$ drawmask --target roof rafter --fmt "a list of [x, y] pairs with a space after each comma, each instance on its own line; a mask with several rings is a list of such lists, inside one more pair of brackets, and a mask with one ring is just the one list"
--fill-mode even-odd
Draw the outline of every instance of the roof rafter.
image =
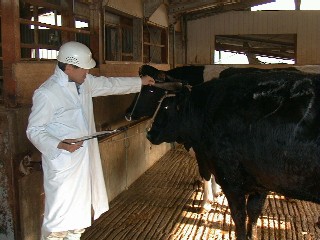
[[221, 4], [221, 1], [219, 0], [201, 0], [199, 1], [192, 1], [176, 3], [172, 3], [170, 6], [169, 10], [169, 14], [175, 14], [184, 13], [188, 12], [193, 11], [204, 9], [210, 7], [217, 6]]
[[162, 3], [165, 3], [165, 0], [144, 0], [143, 6], [144, 8], [144, 17], [146, 18], [150, 18], [151, 16], [158, 8]]
[[187, 20], [192, 20], [209, 16], [229, 11], [238, 10], [244, 10], [249, 8], [255, 6], [268, 3], [275, 2], [275, 0], [243, 0], [236, 2], [237, 3], [227, 1], [223, 4], [221, 4], [218, 6], [213, 6], [210, 8], [205, 9], [200, 11], [195, 11], [188, 13], [185, 14]]

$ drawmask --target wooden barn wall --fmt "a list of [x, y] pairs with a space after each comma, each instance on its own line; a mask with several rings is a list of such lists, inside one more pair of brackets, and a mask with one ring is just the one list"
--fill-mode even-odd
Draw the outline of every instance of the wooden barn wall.
[[297, 60], [296, 65], [311, 65], [320, 63], [320, 11], [262, 11], [258, 12], [242, 11], [230, 12], [196, 20], [189, 21], [187, 25], [187, 64], [212, 64], [215, 47], [215, 35], [227, 35], [250, 34], [297, 34], [297, 47], [296, 52]]
[[[130, 105], [134, 98], [135, 94], [128, 94], [126, 95], [99, 97], [93, 99], [94, 103], [94, 109], [95, 119], [97, 130], [102, 130], [106, 128], [112, 128], [117, 127], [125, 124], [124, 114], [126, 110]], [[139, 67], [143, 64], [139, 62], [132, 62], [128, 63], [124, 62], [123, 63], [117, 62], [109, 62], [106, 64], [101, 64], [99, 70], [101, 75], [111, 77], [120, 77], [139, 76]], [[167, 64], [149, 64], [155, 67], [162, 70], [167, 70], [171, 67]]]

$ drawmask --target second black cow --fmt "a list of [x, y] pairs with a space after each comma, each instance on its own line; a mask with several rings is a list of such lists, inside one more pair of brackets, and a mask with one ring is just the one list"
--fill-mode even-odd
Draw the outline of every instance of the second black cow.
[[289, 71], [281, 71], [265, 73], [251, 73], [213, 80], [191, 89], [184, 87], [172, 96], [165, 98], [162, 102], [152, 127], [146, 136], [152, 143], [173, 142], [178, 140], [192, 147], [195, 152], [201, 175], [208, 179], [213, 173], [226, 196], [231, 210], [231, 214], [236, 227], [236, 236], [238, 240], [251, 239], [256, 239], [256, 224], [269, 191], [273, 191], [288, 197], [320, 203], [320, 89], [320, 76]]

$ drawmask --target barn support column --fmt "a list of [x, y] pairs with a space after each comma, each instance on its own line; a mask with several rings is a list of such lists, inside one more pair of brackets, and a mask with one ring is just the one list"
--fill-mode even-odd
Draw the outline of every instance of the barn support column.
[[[0, 239], [9, 240], [19, 239], [19, 213], [16, 207], [18, 203], [17, 190], [15, 178], [13, 158], [14, 149], [12, 145], [11, 145], [9, 128], [7, 126], [8, 122], [6, 117], [8, 114], [0, 116], [0, 197]], [[20, 60], [21, 56], [20, 41], [20, 29], [19, 0], [13, 0], [9, 1], [1, 1], [1, 10], [2, 16], [1, 20], [2, 42], [3, 72], [3, 86], [4, 106], [0, 111], [6, 112], [14, 108], [18, 107], [17, 99], [16, 84], [13, 73], [13, 65]]]
[[301, 0], [294, 0], [295, 6], [295, 10], [300, 10], [301, 4]]
[[143, 20], [140, 18], [137, 18], [133, 19], [133, 61], [139, 62], [143, 62], [143, 58], [142, 54], [143, 50]]
[[187, 40], [187, 21], [185, 17], [184, 16], [180, 18], [181, 27], [182, 35], [182, 40], [181, 38], [183, 47], [185, 50], [185, 58], [184, 62], [185, 64], [188, 63], [188, 58], [187, 60], [188, 55], [187, 46], [188, 45]]
[[93, 54], [93, 58], [97, 61], [97, 65], [105, 63], [104, 62], [103, 45], [103, 41], [102, 35], [103, 37], [102, 29], [102, 25], [104, 28], [104, 24], [105, 23], [101, 24], [103, 16], [101, 13], [101, 5], [100, 1], [96, 0], [93, 4], [90, 4], [90, 33], [91, 31], [90, 38], [90, 48]]
[[19, 0], [13, 0], [9, 1], [1, 1], [1, 10], [2, 16], [1, 20], [2, 36], [2, 44], [3, 66], [3, 72], [4, 102], [6, 107], [17, 107], [16, 90], [16, 82], [14, 81], [14, 77], [12, 73], [12, 65], [20, 60], [21, 56], [20, 49], [20, 38], [19, 5]]
[[[65, 27], [75, 28], [75, 23], [73, 13], [74, 5], [73, 0], [62, 0], [61, 3], [61, 4], [63, 11], [61, 12], [62, 22], [62, 26]], [[69, 41], [74, 41], [75, 39], [75, 34], [74, 32], [70, 32], [62, 31], [61, 36], [62, 44]]]
[[173, 23], [171, 26], [170, 24], [169, 31], [173, 32], [172, 33], [172, 44], [171, 42], [172, 48], [172, 65], [171, 63], [172, 68], [175, 68], [176, 66], [176, 57], [175, 59], [176, 50], [175, 52], [176, 48], [175, 50], [176, 42], [175, 29], [175, 25]]

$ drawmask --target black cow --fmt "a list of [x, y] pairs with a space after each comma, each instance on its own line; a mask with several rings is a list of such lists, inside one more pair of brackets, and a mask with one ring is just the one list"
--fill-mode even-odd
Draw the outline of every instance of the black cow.
[[[251, 239], [256, 239], [256, 222], [262, 210], [268, 192], [272, 191], [292, 198], [320, 203], [320, 97], [320, 75], [302, 73], [289, 71], [251, 73], [233, 76], [204, 83], [191, 89], [184, 87], [173, 96], [164, 99], [147, 136], [151, 143], [173, 142], [178, 140], [192, 147], [196, 153], [196, 157], [201, 175], [208, 180], [213, 173], [227, 198], [236, 228], [236, 236], [238, 240]], [[248, 215], [248, 220], [246, 228], [246, 219]]]
[[[126, 119], [130, 121], [133, 120], [137, 120], [143, 117], [150, 117], [155, 113], [156, 109], [159, 104], [159, 100], [165, 95], [168, 90], [167, 89], [166, 83], [182, 83], [183, 85], [187, 85], [194, 86], [202, 83], [207, 80], [204, 75], [205, 69], [205, 65], [193, 66], [185, 66], [179, 67], [166, 71], [162, 71], [155, 68], [149, 65], [142, 65], [139, 70], [139, 75], [142, 76], [147, 75], [151, 76], [155, 79], [157, 83], [162, 83], [157, 85], [157, 87], [151, 86], [143, 86], [140, 93], [136, 96], [130, 107], [126, 110]], [[213, 175], [210, 180], [204, 181], [203, 198], [201, 202], [201, 211], [205, 211], [210, 210], [211, 204], [214, 200], [214, 196], [218, 195], [220, 191], [220, 187], [216, 183]], [[194, 152], [189, 146], [185, 145], [185, 147], [189, 152], [194, 157]], [[174, 84], [173, 87], [174, 88], [178, 85]]]
[[[149, 65], [142, 65], [139, 70], [139, 75], [141, 76], [148, 75], [153, 77], [160, 84], [156, 84], [162, 86], [168, 83], [181, 83], [185, 85], [195, 86], [206, 81], [212, 80], [212, 70], [210, 69], [211, 65], [202, 65], [192, 66], [194, 65], [178, 67], [167, 71], [159, 70]], [[155, 112], [161, 98], [166, 94], [167, 90], [162, 87], [147, 86], [143, 86], [140, 93], [135, 98], [131, 105], [126, 112], [126, 119], [130, 121], [133, 120], [137, 120], [143, 117], [151, 117]], [[210, 181], [204, 181], [204, 195], [201, 204], [202, 210], [209, 210], [211, 206], [210, 202], [214, 201], [214, 196], [216, 196], [220, 193], [219, 187], [216, 183], [213, 175]], [[238, 68], [230, 67], [220, 72], [219, 77], [225, 78], [237, 74], [244, 74], [252, 72], [261, 72], [278, 71], [283, 69], [262, 69], [250, 67], [248, 68]], [[293, 67], [291, 68], [285, 68], [293, 71], [299, 71]], [[192, 155], [194, 155], [192, 149], [188, 152]], [[185, 145], [186, 150], [190, 150], [189, 146]]]

